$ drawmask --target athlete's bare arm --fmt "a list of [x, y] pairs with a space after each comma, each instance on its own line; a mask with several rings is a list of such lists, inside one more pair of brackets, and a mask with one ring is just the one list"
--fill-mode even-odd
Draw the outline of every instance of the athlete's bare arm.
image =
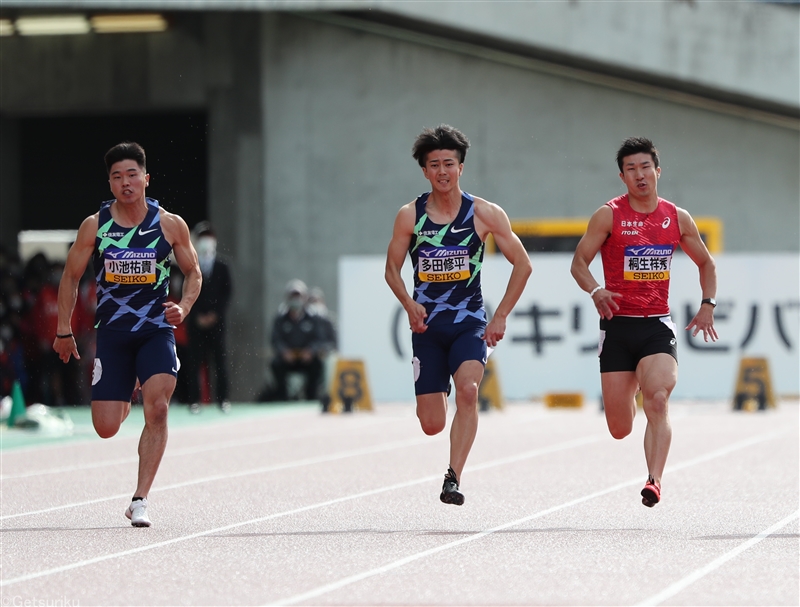
[[[58, 298], [58, 321], [56, 334], [61, 335], [67, 335], [72, 333], [71, 326], [71, 319], [77, 299], [80, 280], [93, 253], [98, 226], [98, 213], [86, 218], [81, 224], [75, 241], [69, 250], [59, 287]], [[68, 363], [71, 356], [80, 359], [74, 337], [54, 339], [53, 347], [63, 362]]]
[[385, 280], [407, 313], [411, 330], [416, 333], [423, 333], [427, 328], [425, 321], [427, 313], [424, 307], [413, 300], [407, 291], [400, 272], [408, 251], [409, 244], [413, 233], [416, 216], [414, 201], [401, 208], [396, 217], [391, 240], [388, 247], [385, 274]]
[[[702, 299], [715, 298], [717, 287], [716, 265], [714, 260], [701, 238], [699, 231], [691, 215], [685, 209], [677, 208], [681, 237], [680, 244], [682, 249], [698, 267]], [[701, 331], [706, 342], [710, 339], [714, 342], [719, 338], [714, 327], [714, 307], [709, 304], [702, 304], [697, 313], [685, 329], [694, 329], [691, 336], [695, 336]]]
[[191, 242], [190, 233], [187, 225], [181, 217], [160, 209], [162, 229], [167, 240], [171, 244], [177, 263], [184, 275], [182, 297], [180, 302], [166, 302], [162, 304], [165, 308], [165, 320], [172, 325], [178, 325], [185, 319], [199, 295], [202, 284], [202, 276], [199, 266], [197, 254]]
[[498, 248], [513, 267], [505, 293], [486, 328], [483, 338], [489, 347], [495, 347], [504, 336], [506, 328], [506, 320], [519, 299], [532, 272], [530, 257], [518, 237], [513, 232], [507, 215], [501, 207], [495, 204], [476, 197], [475, 202], [475, 225], [479, 236], [484, 240], [491, 232]]
[[[605, 204], [595, 212], [589, 221], [586, 232], [577, 245], [571, 266], [571, 273], [581, 289], [590, 293], [600, 286], [591, 273], [589, 266], [596, 256], [602, 245], [611, 233], [613, 221], [613, 210]], [[619, 307], [615, 300], [622, 298], [621, 294], [601, 288], [592, 295], [592, 299], [601, 318], [611, 319]]]

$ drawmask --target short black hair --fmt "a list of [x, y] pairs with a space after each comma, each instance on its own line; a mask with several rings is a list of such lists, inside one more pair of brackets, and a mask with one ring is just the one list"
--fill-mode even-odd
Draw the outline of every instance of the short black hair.
[[470, 144], [466, 136], [459, 130], [449, 125], [442, 124], [435, 128], [425, 128], [422, 132], [416, 139], [412, 148], [412, 155], [417, 161], [421, 168], [425, 166], [426, 158], [428, 153], [435, 150], [454, 150], [458, 151], [460, 158], [460, 163], [463, 163]]
[[656, 169], [660, 166], [660, 162], [658, 152], [652, 141], [646, 138], [640, 137], [628, 137], [623, 142], [617, 153], [616, 159], [620, 172], [623, 172], [623, 160], [625, 157], [640, 153], [644, 153], [649, 154], [652, 158]]
[[144, 148], [136, 142], [127, 141], [118, 144], [109, 149], [106, 153], [104, 157], [107, 172], [110, 176], [111, 168], [115, 163], [124, 160], [132, 160], [136, 161], [140, 168], [146, 172], [146, 156]]
[[204, 220], [195, 225], [192, 231], [193, 235], [197, 237], [209, 235], [215, 237], [216, 237], [215, 231], [213, 226], [209, 220]]

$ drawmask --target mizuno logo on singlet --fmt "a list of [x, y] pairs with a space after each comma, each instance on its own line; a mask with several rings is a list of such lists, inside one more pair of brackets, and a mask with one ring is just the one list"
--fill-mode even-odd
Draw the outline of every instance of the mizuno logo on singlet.
[[457, 233], [465, 231], [470, 229], [469, 227], [461, 228], [462, 229], [457, 229], [454, 227], [452, 228], [451, 229], [451, 233]]
[[153, 232], [157, 230], [157, 228], [149, 229], [151, 230], [143, 231], [140, 227], [139, 231], [139, 235], [142, 236], [143, 236], [149, 233]]

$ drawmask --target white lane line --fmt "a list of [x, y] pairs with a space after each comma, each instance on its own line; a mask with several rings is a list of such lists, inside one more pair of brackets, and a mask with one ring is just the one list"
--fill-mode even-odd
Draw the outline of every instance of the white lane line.
[[[90, 463], [80, 464], [14, 474], [6, 474], [0, 475], [0, 481], [28, 478], [32, 477], [86, 470], [138, 462], [138, 455], [129, 457]], [[212, 446], [194, 447], [179, 449], [170, 449], [165, 453], [164, 462], [169, 457], [193, 454], [227, 448], [274, 442], [282, 437], [268, 436], [249, 440], [229, 441], [225, 443], [218, 443]]]
[[[244, 439], [240, 439], [200, 446], [170, 449], [168, 447], [163, 460], [168, 462], [172, 457], [181, 456], [244, 446], [249, 446], [285, 440], [293, 440], [318, 435], [330, 435], [330, 428], [326, 427], [310, 431], [288, 435], [274, 436], [270, 435]], [[51, 474], [62, 474], [66, 472], [79, 471], [129, 463], [139, 463], [138, 455], [124, 458], [81, 464], [20, 473], [16, 474], [0, 475], [0, 481], [15, 479], [28, 478], [35, 476]], [[359, 430], [372, 425], [393, 421], [386, 419], [374, 419], [349, 429]]]
[[[108, 554], [13, 578], [0, 580], [0, 587], [60, 573], [93, 564], [157, 548], [242, 527], [354, 500], [437, 480], [441, 480], [442, 476], [438, 474], [390, 485], [305, 506], [195, 533], [115, 553]], [[605, 438], [605, 433], [572, 440], [527, 452], [529, 458], [558, 452], [587, 445]], [[499, 466], [507, 463], [508, 458], [498, 460], [494, 465]], [[491, 467], [492, 463], [488, 462], [481, 467], [485, 469]]]
[[[327, 462], [354, 456], [379, 452], [444, 439], [444, 434], [435, 438], [425, 437], [389, 443], [376, 447], [343, 452], [338, 454], [327, 454], [323, 456], [279, 464], [233, 473], [222, 474], [161, 486], [157, 486], [151, 489], [152, 493], [220, 480], [270, 472], [308, 465]], [[0, 515], [0, 521], [25, 516], [36, 515], [68, 508], [80, 507], [107, 501], [126, 498], [129, 494], [123, 493], [81, 502], [60, 505], [38, 510], [6, 515]], [[138, 462], [138, 457], [127, 460], [116, 460], [116, 464], [123, 462], [129, 463]], [[326, 428], [319, 430], [308, 434], [323, 434], [329, 432], [330, 428]], [[521, 458], [528, 457], [524, 453], [520, 456], [514, 456], [508, 461], [516, 461]], [[288, 438], [298, 438], [304, 435], [293, 435]], [[96, 467], [92, 464], [86, 464], [87, 468]], [[480, 465], [472, 468], [477, 470], [482, 469]], [[97, 463], [97, 468], [103, 465]]]
[[[327, 435], [331, 432], [328, 426], [311, 431], [285, 436], [269, 436], [250, 439], [234, 440], [223, 443], [217, 443], [212, 445], [170, 449], [164, 454], [165, 461], [174, 456], [180, 456], [219, 450], [219, 449], [262, 444], [283, 440], [290, 440], [323, 434]], [[138, 455], [124, 458], [46, 469], [42, 470], [8, 474], [0, 474], [0, 481], [19, 479], [51, 474], [61, 474], [76, 471], [81, 471], [131, 463], [139, 463]], [[364, 420], [359, 425], [349, 427], [348, 430], [355, 430], [359, 431], [366, 427], [386, 423], [396, 422], [395, 418], [384, 417]], [[553, 416], [546, 413], [538, 412], [532, 415], [518, 419], [516, 423], [525, 423], [553, 419]], [[208, 427], [202, 426], [198, 428], [180, 428], [177, 430], [190, 429], [203, 429]]]
[[722, 555], [708, 564], [669, 586], [660, 592], [637, 604], [641, 606], [651, 606], [658, 605], [674, 596], [692, 584], [721, 566], [741, 553], [765, 539], [800, 516], [800, 510], [798, 510], [763, 531], [730, 551]]
[[[190, 455], [223, 449], [270, 443], [281, 440], [293, 440], [322, 434], [326, 435], [330, 434], [331, 429], [326, 427], [299, 433], [279, 436], [262, 436], [246, 439], [237, 439], [224, 442], [173, 449], [168, 448], [164, 455], [165, 459], [175, 456]], [[62, 474], [66, 472], [74, 472], [123, 464], [138, 463], [139, 455], [134, 456], [84, 464], [79, 464], [57, 468], [49, 468], [42, 470], [33, 470], [16, 474], [0, 474], [0, 481], [23, 478], [48, 474]], [[386, 418], [374, 418], [363, 421], [360, 425], [349, 427], [348, 430], [361, 430], [365, 427], [396, 421]]]
[[[315, 598], [371, 577], [377, 576], [428, 556], [480, 539], [494, 533], [510, 528], [616, 491], [642, 482], [641, 476], [589, 494], [495, 527], [403, 558], [373, 569], [356, 574], [293, 596], [282, 599], [269, 605], [292, 605]], [[666, 470], [666, 472], [683, 469], [718, 458], [736, 451], [771, 439], [786, 433], [786, 431], [777, 431], [750, 438], [706, 454], [688, 460]]]
[[[329, 454], [236, 472], [229, 472], [151, 488], [151, 493], [170, 490], [205, 483], [236, 478], [305, 466], [335, 461], [347, 458], [373, 454], [400, 448], [431, 442], [431, 437], [422, 437], [364, 448]], [[65, 509], [79, 507], [129, 497], [131, 493], [125, 493], [74, 503], [64, 504], [38, 510], [0, 516], [0, 521], [27, 516], [38, 515], [44, 513]], [[440, 442], [446, 437], [439, 437]]]

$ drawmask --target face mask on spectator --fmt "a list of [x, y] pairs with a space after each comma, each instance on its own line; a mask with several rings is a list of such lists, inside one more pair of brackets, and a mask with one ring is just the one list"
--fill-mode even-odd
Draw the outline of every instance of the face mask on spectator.
[[288, 301], [288, 307], [291, 309], [296, 311], [302, 309], [304, 305], [304, 301], [302, 296], [292, 296]]
[[209, 257], [213, 258], [216, 254], [216, 248], [217, 240], [212, 236], [201, 236], [197, 242], [197, 252], [200, 257]]

